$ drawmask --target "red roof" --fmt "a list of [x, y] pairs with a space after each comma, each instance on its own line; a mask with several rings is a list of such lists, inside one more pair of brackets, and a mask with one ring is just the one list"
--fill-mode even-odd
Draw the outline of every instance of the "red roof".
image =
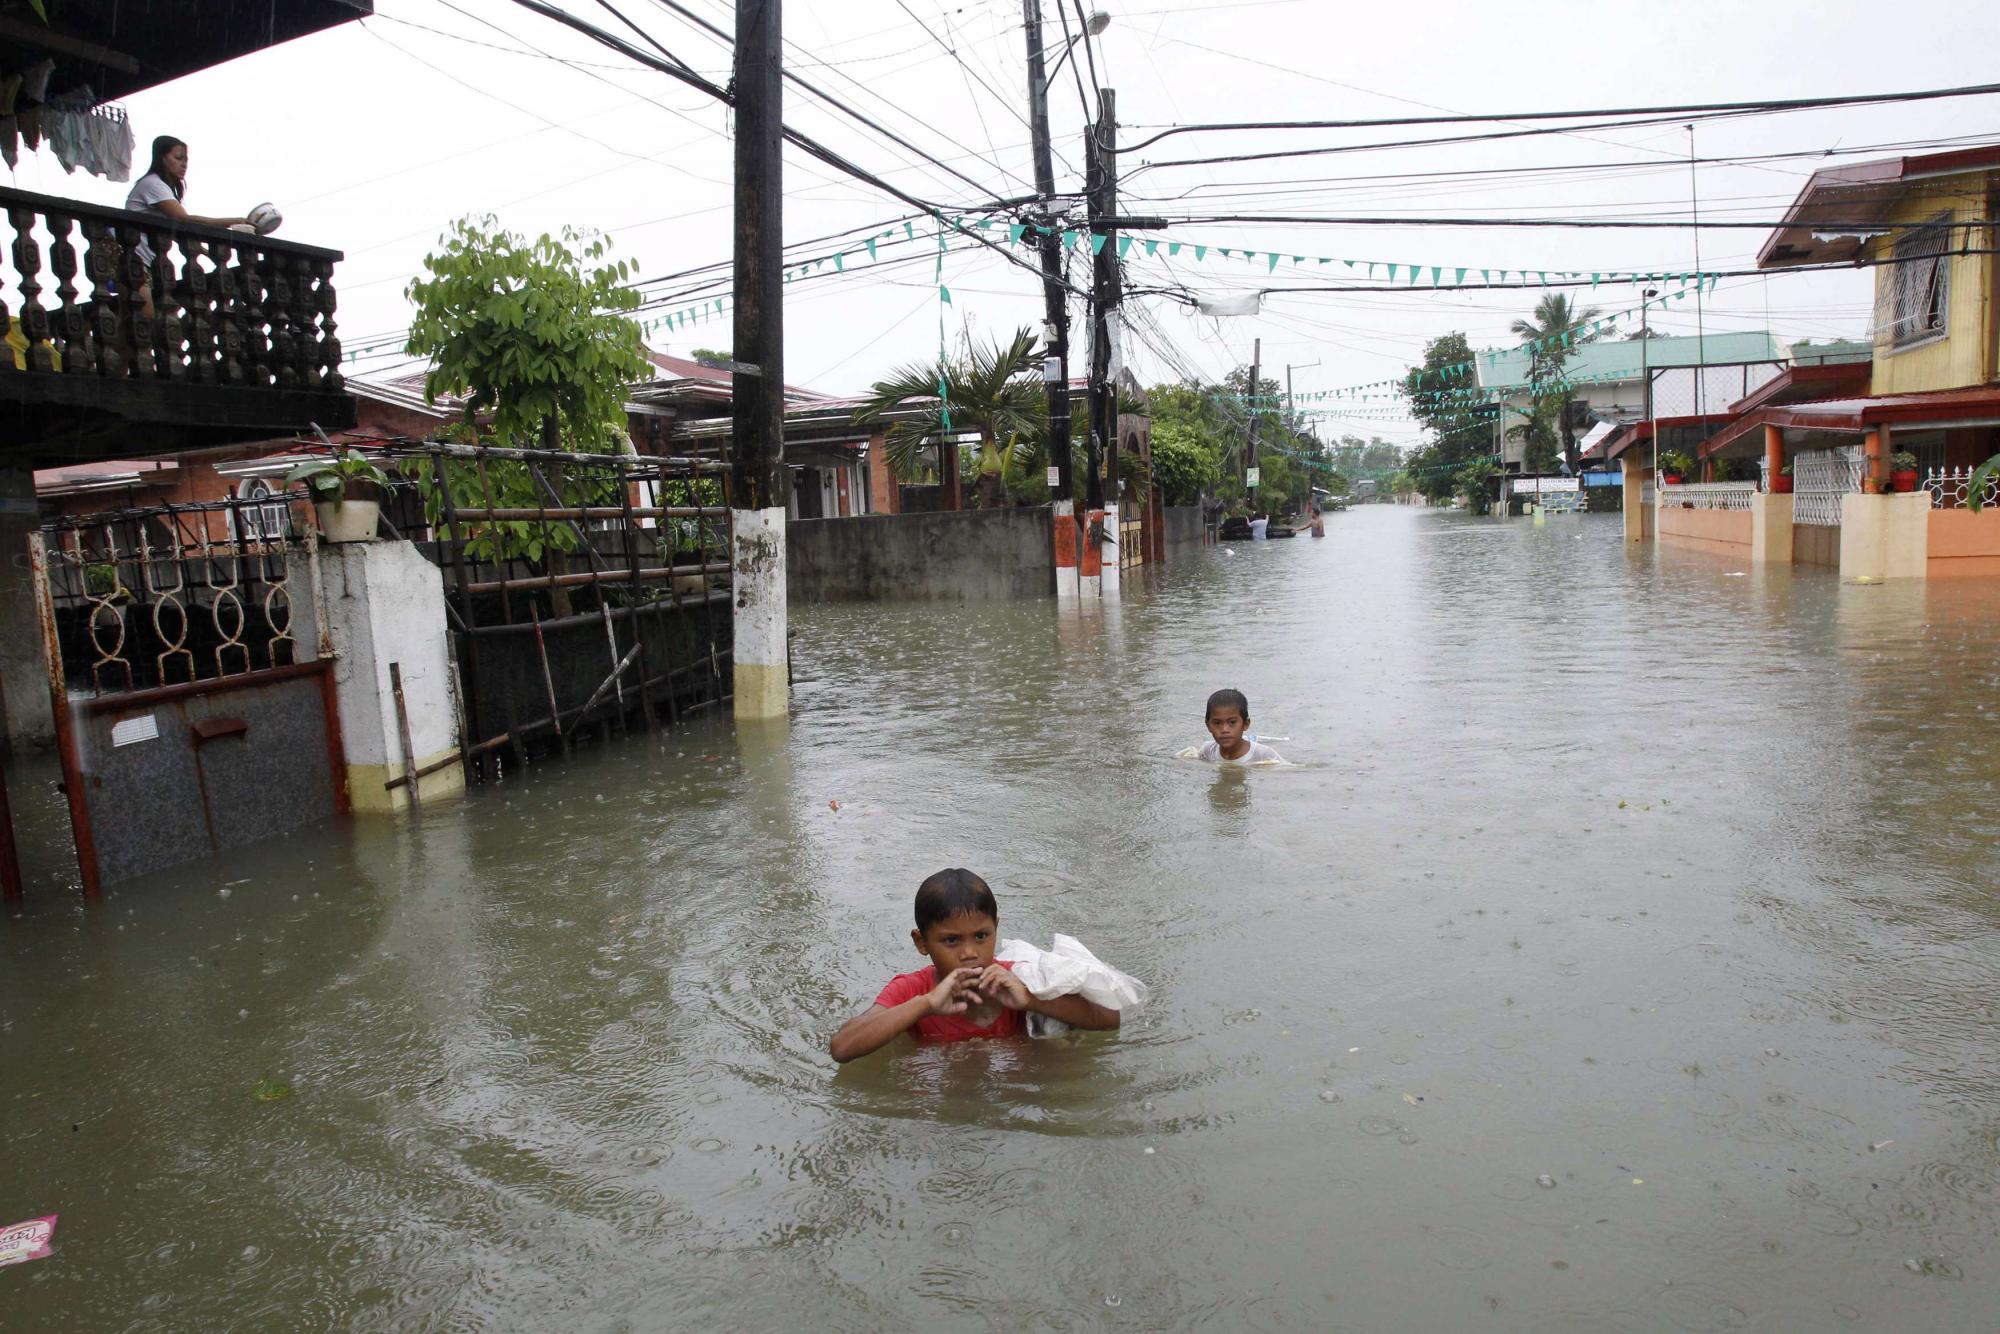
[[2000, 387], [1975, 387], [1938, 392], [1856, 397], [1764, 407], [1742, 417], [1701, 444], [1700, 457], [1711, 458], [1753, 430], [1768, 425], [1789, 429], [1858, 434], [1875, 426], [1949, 426], [2000, 420]]
[[1843, 261], [1858, 258], [1872, 236], [1879, 234], [1890, 211], [1915, 181], [2000, 168], [2000, 143], [1920, 156], [1891, 158], [1817, 171], [1809, 180], [1758, 254], [1759, 269]]

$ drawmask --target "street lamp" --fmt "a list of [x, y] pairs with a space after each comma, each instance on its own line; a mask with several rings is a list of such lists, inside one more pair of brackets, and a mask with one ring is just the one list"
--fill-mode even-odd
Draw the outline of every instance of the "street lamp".
[[1040, 91], [1044, 95], [1051, 86], [1062, 63], [1069, 57], [1075, 46], [1087, 36], [1094, 37], [1102, 34], [1110, 25], [1112, 16], [1105, 10], [1097, 10], [1089, 16], [1082, 31], [1071, 38], [1043, 81]]

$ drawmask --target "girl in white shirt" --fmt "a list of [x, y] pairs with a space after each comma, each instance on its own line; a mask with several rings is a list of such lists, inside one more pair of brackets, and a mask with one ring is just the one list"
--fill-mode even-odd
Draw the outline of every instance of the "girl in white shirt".
[[[223, 228], [250, 224], [247, 217], [210, 217], [191, 214], [182, 204], [188, 161], [188, 145], [173, 136], [162, 135], [153, 139], [151, 167], [133, 186], [124, 205], [127, 209], [173, 220]], [[150, 274], [156, 253], [143, 236], [136, 245], [136, 252], [149, 269], [148, 281], [141, 285], [137, 293], [144, 315], [149, 318], [154, 314]]]

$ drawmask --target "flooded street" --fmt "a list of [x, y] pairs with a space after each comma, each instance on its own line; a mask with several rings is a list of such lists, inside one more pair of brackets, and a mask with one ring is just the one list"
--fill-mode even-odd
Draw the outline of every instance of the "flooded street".
[[[1329, 517], [1327, 537], [1183, 552], [1109, 608], [1059, 616], [1052, 602], [801, 609], [790, 729], [736, 734], [724, 719], [598, 747], [400, 824], [377, 820], [261, 845], [245, 857], [119, 888], [94, 912], [47, 886], [0, 929], [0, 1224], [59, 1212], [54, 1257], [0, 1270], [5, 1329], [1979, 1329], [2000, 1301], [2000, 583], [1841, 585], [1828, 573], [1623, 545], [1616, 516], [1506, 522], [1371, 506]], [[1153, 989], [1120, 1034], [887, 1051], [837, 1070], [825, 1043], [893, 974], [915, 968], [909, 902], [923, 875], [958, 864], [991, 880], [1007, 937], [1071, 933]], [[1295, 768], [1242, 772], [1179, 760], [1213, 688], [1236, 685]]]

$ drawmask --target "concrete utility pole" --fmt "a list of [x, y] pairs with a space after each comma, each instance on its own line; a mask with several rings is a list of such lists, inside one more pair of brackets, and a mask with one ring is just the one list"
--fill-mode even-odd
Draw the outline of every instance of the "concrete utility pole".
[[1050, 450], [1049, 481], [1053, 503], [1052, 523], [1058, 600], [1078, 597], [1078, 542], [1070, 447], [1070, 406], [1068, 380], [1068, 310], [1062, 275], [1061, 247], [1053, 219], [1054, 171], [1048, 113], [1048, 80], [1045, 76], [1040, 0], [1022, 0], [1026, 33], [1030, 116], [1036, 190], [1040, 199], [1038, 225], [1043, 229], [1037, 239], [1044, 282], [1045, 318], [1044, 380], [1046, 384]]
[[[1082, 570], [1085, 596], [1094, 591], [1115, 593], [1118, 586], [1118, 490], [1116, 396], [1111, 379], [1112, 339], [1122, 295], [1117, 252], [1117, 184], [1115, 154], [1115, 91], [1100, 88], [1098, 121], [1087, 130], [1089, 215], [1093, 246], [1097, 246], [1093, 262], [1090, 391], [1090, 430], [1086, 505], [1089, 512]], [[1090, 540], [1089, 529], [1101, 530], [1110, 544], [1108, 551]], [[1101, 582], [1097, 590], [1090, 587], [1093, 563], [1100, 567]], [[1091, 561], [1093, 547], [1099, 560]]]
[[781, 0], [740, 0], [736, 14], [734, 87], [736, 94], [734, 335], [732, 393], [733, 449], [732, 543], [734, 708], [737, 719], [774, 719], [788, 716], [788, 617], [785, 556], [788, 479], [783, 457], [782, 154]]

